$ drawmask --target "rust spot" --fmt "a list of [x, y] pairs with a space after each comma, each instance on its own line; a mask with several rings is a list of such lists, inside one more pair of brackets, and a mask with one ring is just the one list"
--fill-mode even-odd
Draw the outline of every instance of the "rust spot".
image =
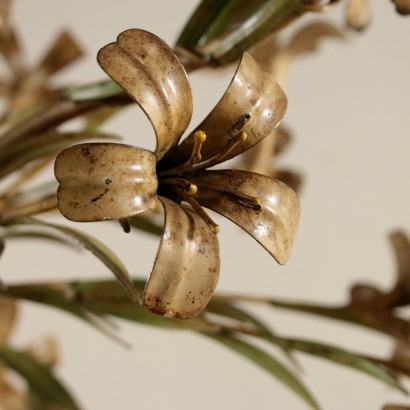
[[109, 192], [109, 190], [107, 187], [102, 193], [92, 199], [91, 200], [92, 204], [93, 203], [99, 200], [108, 192]]

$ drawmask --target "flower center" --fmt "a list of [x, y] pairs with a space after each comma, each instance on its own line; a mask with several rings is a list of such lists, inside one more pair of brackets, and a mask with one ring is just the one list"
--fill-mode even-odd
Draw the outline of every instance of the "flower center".
[[206, 223], [210, 226], [214, 233], [219, 232], [219, 226], [213, 221], [195, 198], [196, 193], [201, 189], [223, 193], [244, 206], [249, 207], [255, 210], [260, 210], [261, 206], [261, 202], [259, 198], [237, 192], [228, 187], [213, 183], [207, 181], [198, 177], [197, 172], [213, 166], [218, 163], [223, 162], [232, 150], [247, 139], [247, 133], [241, 130], [250, 119], [250, 114], [244, 114], [231, 128], [228, 135], [228, 141], [221, 149], [218, 153], [203, 161], [201, 154], [202, 145], [206, 142], [206, 135], [204, 131], [199, 130], [194, 135], [194, 142], [191, 154], [188, 160], [182, 164], [158, 172], [159, 193], [170, 197], [178, 202], [184, 202], [189, 204]]

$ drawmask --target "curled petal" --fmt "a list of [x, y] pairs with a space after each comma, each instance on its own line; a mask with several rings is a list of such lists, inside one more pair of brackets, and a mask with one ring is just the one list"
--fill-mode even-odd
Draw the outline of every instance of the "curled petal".
[[100, 50], [97, 58], [99, 63], [109, 76], [121, 86], [138, 103], [148, 116], [156, 132], [157, 138], [156, 154], [159, 159], [173, 146], [177, 144], [181, 136], [188, 126], [192, 115], [192, 95], [185, 70], [172, 49], [158, 37], [146, 31], [137, 29], [131, 29], [119, 34], [116, 43], [109, 44]]
[[221, 214], [235, 223], [251, 235], [281, 264], [286, 263], [292, 248], [293, 241], [296, 235], [300, 211], [298, 198], [294, 191], [281, 182], [263, 175], [245, 171], [231, 170], [222, 170], [220, 171], [204, 171], [197, 174], [198, 178], [213, 185], [227, 188], [231, 191], [260, 199], [261, 209], [257, 210], [245, 205], [233, 195], [210, 189], [198, 189], [195, 197], [200, 204]]
[[57, 194], [58, 207], [63, 215], [70, 220], [81, 222], [86, 222], [125, 218], [156, 207], [156, 194], [158, 183], [155, 170], [156, 164], [156, 157], [152, 152], [127, 145], [111, 143], [87, 143], [73, 146], [61, 152], [56, 159], [55, 168], [55, 176], [60, 183]]
[[154, 314], [185, 319], [193, 317], [201, 313], [211, 297], [218, 281], [220, 267], [219, 250], [219, 243], [216, 235], [200, 216], [188, 207], [179, 205], [165, 198], [159, 197], [165, 209], [165, 229], [156, 259], [153, 270], [145, 288], [144, 301], [145, 307]]
[[[248, 138], [233, 149], [217, 163], [225, 161], [247, 150], [269, 135], [279, 122], [286, 111], [287, 101], [285, 94], [270, 74], [262, 70], [250, 54], [244, 53], [235, 75], [229, 87], [221, 99], [204, 121], [195, 129], [205, 131], [207, 138], [201, 149], [202, 159], [206, 160], [218, 154], [228, 143], [232, 135], [231, 128], [246, 115], [250, 113], [250, 119], [241, 130], [247, 133]], [[194, 134], [190, 134], [172, 154], [181, 161], [189, 157], [194, 143]]]

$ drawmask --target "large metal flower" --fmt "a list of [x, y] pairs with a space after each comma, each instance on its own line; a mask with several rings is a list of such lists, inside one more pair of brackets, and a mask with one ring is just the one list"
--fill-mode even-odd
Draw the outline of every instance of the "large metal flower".
[[281, 265], [288, 259], [299, 218], [299, 204], [297, 196], [288, 186], [267, 176], [244, 171], [206, 169], [232, 158], [255, 145], [270, 133], [283, 116], [287, 105], [286, 97], [271, 75], [262, 71], [250, 54], [244, 54], [232, 82], [220, 101], [202, 123], [178, 145], [182, 135], [189, 125], [192, 111], [192, 95], [185, 70], [172, 49], [156, 36], [143, 30], [131, 29], [120, 34], [117, 41], [102, 48], [98, 55], [98, 63], [144, 110], [156, 131], [157, 145], [154, 152], [132, 146], [113, 143], [90, 143], [73, 146], [59, 154], [55, 166], [56, 177], [60, 183], [58, 191], [58, 207], [66, 218], [76, 221], [98, 221], [112, 219], [123, 221], [128, 217], [155, 208], [158, 198], [165, 211], [165, 229], [152, 272], [144, 291], [144, 303], [147, 309], [156, 314], [182, 318], [194, 317], [204, 309], [216, 286], [220, 270], [219, 247], [217, 236], [218, 226], [201, 207], [206, 207], [230, 219], [259, 241]]

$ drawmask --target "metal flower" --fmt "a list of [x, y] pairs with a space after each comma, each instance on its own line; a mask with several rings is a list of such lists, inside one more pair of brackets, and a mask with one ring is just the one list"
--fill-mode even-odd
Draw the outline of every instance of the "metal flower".
[[60, 185], [58, 191], [58, 206], [64, 216], [73, 221], [98, 221], [116, 218], [125, 224], [126, 218], [154, 208], [158, 198], [165, 211], [165, 228], [154, 266], [144, 292], [144, 305], [151, 313], [181, 318], [190, 318], [200, 313], [206, 306], [216, 286], [220, 270], [219, 247], [217, 236], [218, 226], [202, 207], [211, 209], [233, 221], [261, 243], [280, 264], [285, 263], [289, 255], [299, 219], [299, 203], [296, 194], [285, 184], [264, 175], [243, 171], [206, 169], [230, 159], [250, 148], [266, 137], [279, 122], [286, 109], [287, 102], [282, 90], [268, 73], [262, 71], [250, 54], [244, 54], [230, 85], [220, 101], [202, 123], [178, 145], [182, 135], [189, 125], [192, 111], [192, 95], [185, 70], [172, 49], [154, 34], [133, 28], [120, 34], [117, 41], [102, 48], [98, 55], [98, 63], [144, 110], [156, 131], [157, 145], [154, 152], [132, 146], [112, 143], [92, 143], [76, 145], [60, 153], [55, 163], [55, 172]]

